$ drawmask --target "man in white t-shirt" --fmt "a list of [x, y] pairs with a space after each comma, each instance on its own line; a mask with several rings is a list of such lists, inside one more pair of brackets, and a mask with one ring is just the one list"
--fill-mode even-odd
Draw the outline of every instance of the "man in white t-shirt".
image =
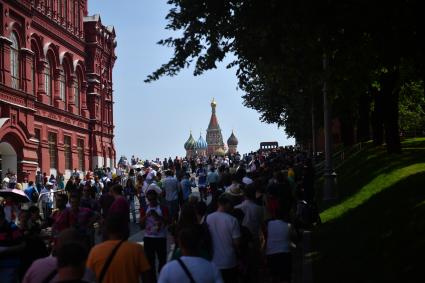
[[182, 255], [178, 260], [174, 260], [166, 264], [162, 269], [160, 273], [158, 283], [169, 283], [173, 282], [186, 283], [192, 283], [191, 277], [194, 282], [211, 283], [223, 283], [223, 281], [219, 270], [213, 263], [199, 256], [200, 254], [201, 238], [202, 234], [200, 232], [202, 227], [200, 226], [188, 227], [181, 230], [178, 235], [178, 240]]
[[211, 236], [213, 247], [213, 257], [212, 262], [220, 269], [223, 280], [226, 283], [237, 282], [238, 278], [237, 261], [236, 251], [238, 250], [240, 235], [241, 237], [239, 226], [237, 219], [229, 214], [232, 208], [232, 200], [225, 194], [220, 196], [218, 203], [218, 207], [217, 211], [207, 216], [207, 222]]

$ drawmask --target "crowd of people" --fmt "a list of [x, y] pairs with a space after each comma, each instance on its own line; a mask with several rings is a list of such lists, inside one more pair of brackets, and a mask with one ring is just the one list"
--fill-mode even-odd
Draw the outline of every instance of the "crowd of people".
[[[21, 204], [10, 195], [5, 196], [0, 210], [0, 282], [21, 282], [32, 283], [41, 282], [159, 282], [263, 282], [265, 274], [273, 282], [291, 282], [292, 270], [291, 250], [300, 238], [299, 231], [314, 222], [311, 211], [306, 209], [306, 204], [314, 201], [314, 172], [310, 161], [305, 153], [289, 148], [281, 148], [271, 151], [232, 156], [189, 159], [166, 159], [162, 162], [144, 162], [142, 168], [131, 164], [114, 172], [108, 168], [97, 168], [83, 177], [76, 169], [67, 182], [61, 177], [47, 177], [38, 172], [35, 182], [29, 182], [25, 192], [29, 203]], [[131, 222], [138, 224], [143, 232], [143, 245], [129, 240]]]

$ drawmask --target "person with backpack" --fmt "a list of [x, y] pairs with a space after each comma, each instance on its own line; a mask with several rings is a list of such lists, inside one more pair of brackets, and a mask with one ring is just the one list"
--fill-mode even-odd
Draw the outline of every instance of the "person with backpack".
[[200, 258], [201, 242], [201, 230], [194, 226], [189, 226], [180, 230], [178, 234], [178, 242], [181, 249], [182, 256], [175, 260], [171, 261], [164, 266], [160, 273], [158, 282], [161, 283], [177, 282], [182, 283], [194, 283], [198, 282], [209, 283], [223, 283], [223, 282], [220, 272], [215, 264], [201, 257]]
[[179, 245], [178, 236], [180, 231], [188, 227], [192, 227], [196, 228], [200, 238], [200, 249], [198, 255], [207, 260], [211, 261], [212, 257], [212, 249], [211, 236], [209, 232], [207, 223], [205, 222], [200, 223], [195, 205], [190, 203], [185, 203], [182, 207], [179, 220], [177, 224], [173, 226], [170, 226], [169, 230], [173, 236], [174, 240], [176, 244], [172, 255], [172, 259], [176, 259], [182, 256], [181, 249]]
[[158, 272], [160, 272], [162, 267], [165, 265], [167, 253], [167, 226], [169, 222], [169, 216], [167, 207], [159, 204], [158, 199], [158, 193], [153, 189], [145, 191], [149, 203], [145, 210], [142, 207], [140, 214], [140, 220], [141, 228], [145, 228], [144, 241], [144, 246], [146, 255], [149, 262], [153, 269], [154, 273], [156, 273], [156, 258], [158, 261]]
[[130, 179], [127, 179], [126, 185], [124, 189], [124, 196], [126, 199], [129, 205], [133, 220], [133, 223], [136, 223], [136, 215], [135, 202], [136, 190], [134, 184], [135, 184], [133, 180], [129, 178]]
[[125, 226], [129, 226], [127, 222], [121, 214], [113, 214], [107, 217], [105, 225], [106, 235], [107, 240], [93, 247], [90, 251], [86, 265], [89, 269], [95, 273], [98, 283], [133, 282], [139, 282], [141, 277], [143, 283], [149, 283], [154, 282], [151, 266], [145, 255], [143, 246], [127, 240], [128, 236]]

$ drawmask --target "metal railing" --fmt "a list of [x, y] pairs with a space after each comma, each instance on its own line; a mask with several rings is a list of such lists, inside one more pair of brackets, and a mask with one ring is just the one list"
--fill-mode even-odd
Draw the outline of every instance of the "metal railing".
[[[350, 147], [347, 147], [343, 148], [332, 155], [332, 161], [333, 169], [335, 170], [339, 168], [350, 158], [356, 155], [364, 149], [364, 143], [360, 142]], [[324, 172], [325, 162], [324, 160], [315, 164], [315, 174], [318, 178], [319, 177], [323, 176]]]

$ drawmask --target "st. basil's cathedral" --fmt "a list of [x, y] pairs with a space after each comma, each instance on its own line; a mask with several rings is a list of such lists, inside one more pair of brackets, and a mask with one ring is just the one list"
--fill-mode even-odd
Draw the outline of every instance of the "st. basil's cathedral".
[[184, 145], [186, 152], [186, 157], [189, 158], [194, 157], [223, 156], [226, 154], [236, 154], [237, 152], [238, 140], [234, 134], [233, 131], [227, 141], [227, 146], [223, 143], [223, 138], [216, 114], [216, 110], [217, 104], [214, 98], [211, 104], [212, 111], [209, 124], [207, 129], [206, 140], [202, 137], [201, 133], [197, 141], [194, 139], [191, 132], [188, 139]]

